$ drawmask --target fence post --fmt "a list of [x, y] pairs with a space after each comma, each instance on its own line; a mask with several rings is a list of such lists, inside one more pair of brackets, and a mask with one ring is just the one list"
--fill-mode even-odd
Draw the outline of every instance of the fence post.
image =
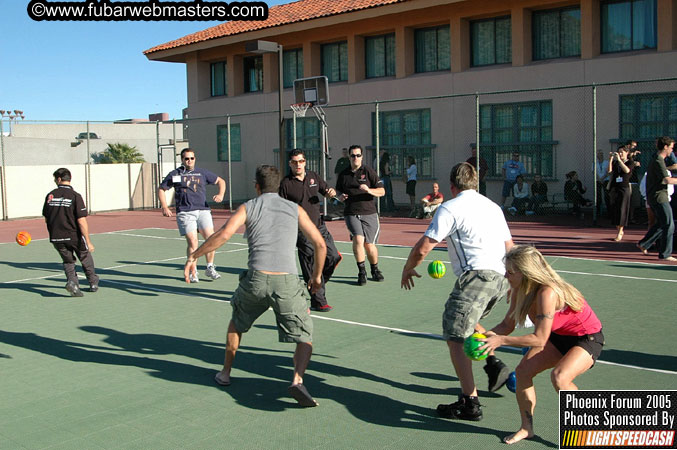
[[0, 188], [2, 196], [3, 220], [8, 220], [7, 207], [7, 195], [6, 190], [7, 186], [6, 181], [6, 171], [5, 156], [4, 135], [4, 131], [3, 126], [4, 118], [0, 118], [0, 144], [1, 162], [0, 173], [1, 183]]
[[[380, 123], [379, 118], [379, 104], [377, 99], [375, 102], [375, 140], [376, 162], [376, 171], [379, 178], [381, 177], [380, 170], [380, 131], [379, 127]], [[381, 210], [381, 199], [386, 197], [379, 197], [377, 203], [377, 212], [380, 216]]]
[[[476, 164], [476, 170], [478, 178], [478, 183], [479, 183], [480, 165], [480, 102], [480, 97], [478, 92], [476, 92], [475, 97], [475, 123], [476, 129], [475, 134]], [[478, 185], [478, 193], [479, 191], [479, 184]]]
[[90, 121], [87, 121], [86, 124], [87, 135], [86, 146], [86, 153], [85, 180], [86, 186], [85, 190], [87, 210], [88, 214], [91, 214], [92, 210], [91, 203], [92, 202], [91, 195], [91, 179], [90, 156]]
[[232, 214], [233, 209], [232, 204], [232, 172], [231, 167], [232, 169], [231, 152], [231, 117], [229, 114], [227, 117], [227, 148], [228, 170], [228, 181], [229, 209]]
[[597, 161], [596, 157], [597, 151], [597, 121], [596, 86], [593, 82], [592, 91], [592, 112], [593, 116], [592, 139], [592, 150], [593, 172], [593, 184], [594, 188], [593, 195], [593, 225], [597, 225], [598, 194], [597, 173]]

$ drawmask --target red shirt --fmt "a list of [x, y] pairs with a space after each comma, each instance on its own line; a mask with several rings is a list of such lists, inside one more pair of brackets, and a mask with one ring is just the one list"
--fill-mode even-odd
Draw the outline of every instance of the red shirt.
[[588, 334], [593, 334], [599, 332], [602, 328], [601, 323], [587, 302], [583, 298], [583, 308], [577, 312], [572, 310], [567, 306], [561, 310], [555, 312], [551, 332], [559, 335], [570, 336], [582, 336]]
[[424, 199], [426, 199], [430, 202], [431, 202], [438, 199], [443, 200], [443, 198], [444, 198], [442, 193], [438, 191], [437, 195], [432, 192], [425, 196]]

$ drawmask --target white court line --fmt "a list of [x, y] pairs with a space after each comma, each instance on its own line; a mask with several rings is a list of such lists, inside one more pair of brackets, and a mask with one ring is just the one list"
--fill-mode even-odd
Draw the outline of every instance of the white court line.
[[[407, 334], [426, 336], [438, 339], [443, 339], [443, 337], [437, 334], [424, 332], [420, 332], [385, 326], [364, 323], [315, 315], [310, 315], [315, 319], [325, 320], [352, 325], [385, 330]], [[228, 300], [224, 300], [200, 296], [187, 293], [148, 287], [148, 286], [109, 280], [102, 280], [103, 283], [107, 283], [118, 284], [136, 288], [185, 296], [207, 300], [209, 301], [228, 302]], [[624, 278], [638, 280], [677, 282], [677, 280], [672, 280], [614, 275], [593, 273], [579, 272], [560, 271], [558, 272], [584, 275], [601, 276], [619, 278]], [[659, 369], [647, 368], [637, 366], [604, 361], [599, 359], [597, 363], [666, 374], [673, 375], [677, 375], [677, 372]], [[115, 266], [103, 269], [101, 270], [113, 269], [183, 259], [185, 256], [180, 257]], [[21, 280], [7, 281], [2, 284], [12, 283], [50, 278], [63, 275], [60, 271], [58, 274]], [[381, 258], [399, 260], [405, 260], [408, 258], [388, 256], [380, 256]], [[228, 253], [246, 250], [245, 248], [222, 251], [217, 251], [217, 253]], [[228, 244], [245, 246], [247, 244], [241, 243], [234, 243], [228, 242]], [[109, 232], [101, 234], [126, 234], [118, 232]], [[577, 259], [586, 260], [586, 258], [575, 258], [563, 257], [570, 259]], [[391, 247], [408, 248], [408, 247], [392, 245]], [[144, 235], [132, 235], [139, 237], [151, 237]], [[347, 252], [343, 252], [344, 255], [352, 255], [352, 253]], [[512, 347], [505, 347], [515, 350], [520, 350]], [[338, 241], [337, 242], [348, 244], [348, 242]], [[449, 260], [444, 263], [450, 264]]]

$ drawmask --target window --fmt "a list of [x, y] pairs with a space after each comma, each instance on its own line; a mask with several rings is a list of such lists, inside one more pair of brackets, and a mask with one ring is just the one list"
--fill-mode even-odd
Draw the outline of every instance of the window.
[[435, 71], [449, 70], [451, 66], [450, 45], [450, 29], [448, 25], [431, 28], [419, 29], [415, 30], [415, 50], [416, 72], [419, 73]]
[[512, 61], [511, 39], [511, 20], [509, 16], [476, 21], [471, 22], [471, 34], [472, 66], [479, 66], [509, 63]]
[[226, 62], [224, 61], [222, 62], [213, 63], [210, 65], [211, 75], [211, 97], [219, 96], [227, 95], [226, 70]]
[[[296, 118], [296, 148], [303, 149], [306, 153], [306, 157], [307, 161], [306, 165], [307, 169], [320, 173], [321, 168], [320, 163], [321, 148], [320, 137], [321, 128], [319, 120], [315, 117]], [[286, 147], [289, 151], [294, 148], [293, 143], [293, 120], [285, 119], [286, 143]]]
[[338, 43], [325, 44], [321, 46], [322, 75], [327, 76], [329, 82], [348, 81], [348, 56], [347, 41], [337, 42]]
[[373, 78], [380, 77], [395, 76], [395, 60], [396, 56], [395, 49], [395, 33], [365, 38], [365, 56], [366, 78]]
[[642, 152], [639, 160], [641, 164], [640, 169], [643, 173], [655, 151], [655, 137], [660, 136], [677, 136], [677, 92], [669, 92], [667, 93], [651, 93], [632, 95], [621, 95], [619, 101], [620, 111], [619, 136], [622, 142], [632, 139], [638, 141], [638, 147]]
[[581, 51], [580, 30], [580, 7], [574, 7], [572, 8], [567, 8], [543, 11], [534, 11], [532, 16], [533, 38], [533, 59], [538, 60], [576, 56], [580, 56]]
[[263, 90], [263, 57], [261, 56], [243, 57], [244, 79], [244, 92], [254, 92]]
[[606, 53], [657, 48], [657, 21], [656, 0], [631, 0], [625, 1], [604, 2], [601, 6], [601, 41], [602, 53]]
[[293, 83], [295, 79], [303, 78], [303, 53], [302, 49], [293, 49], [283, 51], [283, 72], [284, 88], [293, 87]]
[[[431, 143], [431, 114], [430, 109], [421, 109], [417, 110], [409, 110], [380, 112], [379, 125], [380, 148], [390, 155], [393, 177], [400, 177], [406, 172], [408, 156], [413, 156], [416, 162], [419, 179], [431, 179], [433, 175], [433, 150], [435, 145]], [[375, 113], [372, 113], [372, 144], [375, 145], [376, 138], [375, 131]], [[371, 164], [371, 161], [365, 161], [365, 164]]]
[[[228, 129], [227, 125], [217, 125], [217, 155], [218, 161], [228, 161]], [[241, 161], [241, 139], [240, 124], [231, 124], [231, 161]]]
[[540, 174], [545, 178], [555, 178], [555, 164], [554, 145], [558, 143], [552, 139], [552, 101], [542, 101], [519, 103], [480, 105], [480, 153], [486, 160], [489, 166], [488, 176], [501, 177], [503, 164], [510, 159], [513, 152], [520, 152], [520, 160], [525, 166], [529, 174]]

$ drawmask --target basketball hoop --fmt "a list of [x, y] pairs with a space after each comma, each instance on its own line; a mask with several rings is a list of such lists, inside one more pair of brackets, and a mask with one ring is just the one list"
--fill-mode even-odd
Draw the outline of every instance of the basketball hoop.
[[291, 107], [292, 111], [293, 110], [295, 117], [305, 117], [307, 111], [312, 105], [311, 103], [307, 102], [303, 102], [301, 103], [292, 104]]

